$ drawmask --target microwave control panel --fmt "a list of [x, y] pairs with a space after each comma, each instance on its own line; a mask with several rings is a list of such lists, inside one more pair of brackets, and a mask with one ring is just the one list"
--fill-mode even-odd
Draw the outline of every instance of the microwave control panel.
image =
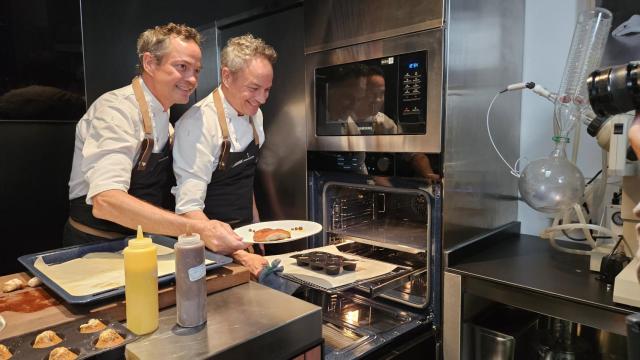
[[409, 54], [397, 55], [397, 61], [399, 62], [398, 71], [398, 108], [399, 122], [403, 124], [414, 124], [424, 122], [426, 115], [426, 104], [427, 82], [426, 76], [427, 64], [427, 51], [421, 51]]

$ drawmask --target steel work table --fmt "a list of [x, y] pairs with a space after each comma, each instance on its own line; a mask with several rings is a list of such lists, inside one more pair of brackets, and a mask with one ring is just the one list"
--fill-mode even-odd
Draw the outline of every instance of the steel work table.
[[485, 237], [473, 240], [463, 246], [448, 250], [445, 257], [444, 294], [444, 331], [445, 347], [452, 356], [459, 348], [464, 293], [470, 294], [501, 303], [554, 317], [581, 323], [596, 328], [626, 336], [625, 317], [639, 309], [612, 302], [613, 290], [607, 289], [606, 284], [597, 279], [598, 274], [589, 270], [589, 257], [564, 253], [552, 248], [548, 240], [535, 236], [519, 234], [519, 223], [512, 223]]
[[127, 345], [125, 354], [128, 359], [204, 359], [208, 358], [225, 359], [241, 359], [245, 358], [268, 359], [288, 359], [298, 355], [322, 343], [321, 320], [321, 308], [254, 282], [250, 282], [209, 296], [207, 301], [208, 319], [207, 323], [201, 327], [188, 329], [177, 327], [176, 322], [176, 307], [161, 311], [159, 328], [155, 332]]

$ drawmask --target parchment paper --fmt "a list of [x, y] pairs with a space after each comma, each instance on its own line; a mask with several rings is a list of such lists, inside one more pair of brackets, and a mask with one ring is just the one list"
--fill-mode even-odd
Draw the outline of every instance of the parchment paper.
[[[124, 257], [122, 253], [96, 252], [87, 254], [81, 258], [71, 260], [63, 263], [51, 265], [45, 263], [41, 256], [36, 259], [34, 266], [71, 295], [76, 296], [85, 296], [113, 289], [124, 286]], [[157, 244], [153, 244], [157, 247], [158, 259], [158, 277], [170, 274], [175, 272], [175, 255], [173, 249]], [[213, 261], [206, 259], [204, 263], [209, 264]]]
[[[281, 263], [284, 267], [284, 274], [294, 276], [302, 280], [326, 289], [330, 289], [383, 275], [390, 272], [398, 266], [396, 265], [387, 263], [361, 257], [339, 251], [335, 245], [320, 247], [292, 253], [270, 256], [266, 257], [270, 262], [277, 258], [281, 259]], [[349, 259], [357, 259], [356, 271], [346, 271], [342, 270], [338, 275], [328, 275], [322, 270], [319, 271], [311, 270], [309, 266], [302, 267], [296, 264], [296, 260], [290, 257], [291, 255], [305, 253], [314, 251], [322, 251], [342, 256]]]

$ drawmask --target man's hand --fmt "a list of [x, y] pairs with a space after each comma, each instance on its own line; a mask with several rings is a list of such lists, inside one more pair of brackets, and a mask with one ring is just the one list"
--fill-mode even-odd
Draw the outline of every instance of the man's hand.
[[247, 251], [236, 251], [232, 256], [235, 261], [248, 268], [252, 276], [257, 279], [261, 271], [268, 265], [268, 261], [263, 257], [259, 255], [246, 252]]
[[199, 233], [207, 248], [214, 252], [225, 255], [233, 254], [235, 251], [246, 249], [250, 244], [242, 242], [242, 238], [236, 234], [228, 224], [216, 220], [200, 221], [198, 227], [198, 228], [193, 231]]

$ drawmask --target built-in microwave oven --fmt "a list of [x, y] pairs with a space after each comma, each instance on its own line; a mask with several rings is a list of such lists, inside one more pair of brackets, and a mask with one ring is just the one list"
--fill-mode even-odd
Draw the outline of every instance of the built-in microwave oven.
[[441, 120], [443, 71], [442, 66], [442, 29], [436, 29], [308, 54], [305, 59], [307, 84], [306, 88], [308, 149], [322, 151], [363, 151], [439, 153], [441, 149]]

